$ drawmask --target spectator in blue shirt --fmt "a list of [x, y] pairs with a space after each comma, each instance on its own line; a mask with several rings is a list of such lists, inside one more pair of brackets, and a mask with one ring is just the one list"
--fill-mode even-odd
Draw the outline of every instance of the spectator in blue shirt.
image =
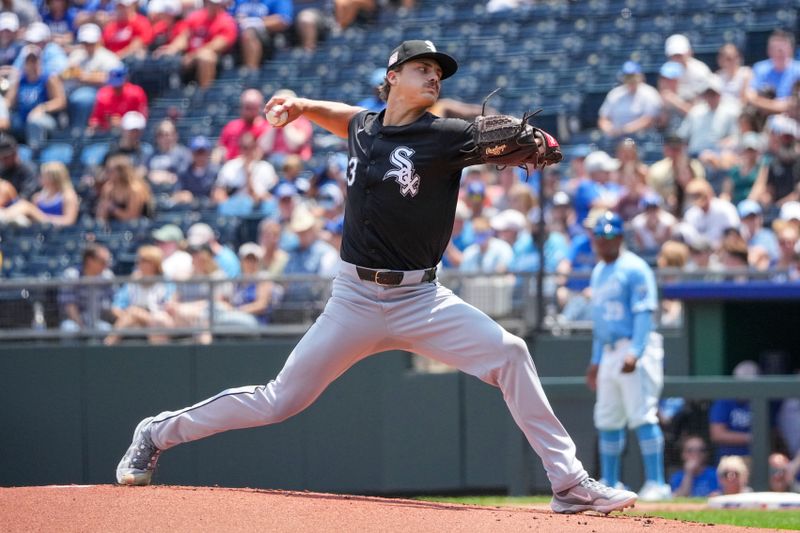
[[[768, 40], [767, 51], [768, 59], [757, 62], [753, 65], [753, 76], [748, 93], [748, 97], [751, 103], [770, 113], [781, 113], [788, 110], [792, 88], [795, 82], [800, 79], [800, 61], [794, 59], [795, 40], [792, 34], [782, 30], [774, 30]], [[762, 94], [770, 90], [774, 91], [775, 99], [769, 98]]]
[[70, 6], [68, 0], [47, 0], [45, 9], [42, 15], [42, 21], [49, 27], [53, 41], [63, 47], [72, 44], [76, 28], [75, 23], [75, 18], [77, 14], [77, 9]]
[[211, 162], [210, 156], [212, 147], [210, 141], [204, 136], [196, 136], [190, 141], [191, 161], [189, 166], [178, 174], [175, 191], [172, 197], [174, 201], [181, 203], [188, 203], [196, 199], [202, 200], [210, 198], [211, 191], [216, 181], [219, 167], [216, 163]]
[[291, 0], [235, 0], [228, 10], [237, 22], [240, 32], [239, 46], [241, 50], [242, 62], [245, 68], [252, 72], [259, 70], [263, 57], [270, 58], [275, 44], [274, 40], [276, 35], [284, 33], [292, 24], [293, 12], [293, 6]]
[[[750, 406], [748, 401], [733, 399], [721, 399], [713, 402], [709, 412], [710, 432], [711, 441], [716, 447], [716, 455], [717, 459], [727, 455], [749, 456], [750, 452], [749, 444], [752, 440], [751, 425], [751, 413]], [[755, 362], [747, 360], [736, 365], [733, 372], [734, 377], [741, 379], [751, 379], [759, 375], [759, 368]]]
[[377, 68], [371, 73], [369, 81], [372, 93], [369, 97], [365, 98], [357, 103], [357, 106], [367, 109], [368, 111], [379, 112], [385, 108], [386, 104], [379, 96], [379, 88], [384, 82], [386, 74], [386, 68]]
[[584, 161], [584, 165], [588, 178], [581, 179], [576, 188], [573, 200], [573, 205], [575, 209], [578, 221], [582, 223], [593, 208], [614, 209], [622, 192], [621, 186], [613, 180], [612, 173], [619, 169], [619, 161], [612, 158], [604, 151], [596, 151], [589, 154]]
[[673, 497], [707, 497], [711, 493], [719, 490], [716, 469], [708, 464], [708, 450], [705, 442], [702, 437], [695, 435], [688, 435], [683, 441], [681, 453], [682, 469], [674, 473], [670, 479], [670, 483]]
[[226, 246], [218, 242], [214, 231], [208, 224], [202, 223], [195, 223], [187, 230], [187, 243], [190, 248], [195, 248], [208, 247], [214, 255], [215, 262], [228, 278], [234, 278], [239, 276], [241, 272], [241, 268], [239, 258], [235, 252]]
[[[333, 246], [321, 239], [319, 234], [320, 223], [307, 207], [299, 204], [294, 210], [288, 227], [297, 237], [297, 246], [289, 252], [288, 259], [284, 269], [284, 274], [311, 274], [323, 277], [332, 278], [338, 270], [339, 260], [339, 253]], [[284, 300], [296, 304], [303, 302], [314, 302], [320, 300], [322, 287], [319, 283], [300, 281], [288, 283], [285, 291]]]
[[753, 200], [745, 199], [740, 202], [737, 206], [742, 226], [740, 232], [747, 241], [748, 248], [753, 249], [758, 248], [764, 251], [769, 258], [769, 263], [774, 264], [778, 259], [780, 255], [778, 240], [774, 233], [771, 229], [764, 227], [763, 220], [763, 212], [761, 206]]
[[[37, 47], [41, 50], [42, 70], [46, 75], [60, 74], [68, 67], [68, 56], [62, 47], [56, 43], [51, 41], [51, 33], [49, 27], [45, 24], [41, 22], [34, 22], [28, 28], [25, 33], [24, 40], [29, 44]], [[14, 61], [13, 65], [19, 72], [23, 71], [25, 58], [20, 53]]]
[[39, 149], [44, 143], [47, 133], [57, 128], [57, 122], [53, 115], [66, 108], [66, 98], [63, 86], [59, 76], [42, 71], [41, 49], [29, 44], [21, 51], [20, 55], [23, 59], [23, 68], [22, 73], [16, 83], [11, 86], [6, 98], [12, 111], [11, 118], [11, 128], [17, 137], [26, 139], [27, 144], [34, 150]]

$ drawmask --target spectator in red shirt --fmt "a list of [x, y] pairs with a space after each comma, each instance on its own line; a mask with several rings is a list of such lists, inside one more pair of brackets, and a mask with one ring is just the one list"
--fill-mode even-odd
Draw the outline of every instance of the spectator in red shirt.
[[217, 66], [220, 56], [229, 51], [236, 42], [238, 32], [236, 23], [232, 16], [225, 10], [225, 0], [205, 0], [205, 7], [189, 14], [182, 23], [182, 31], [172, 42], [156, 51], [153, 56], [157, 58], [164, 55], [178, 55], [182, 57], [181, 62], [184, 71], [194, 71], [200, 89], [204, 89], [211, 85], [215, 79]]
[[138, 0], [117, 0], [116, 5], [115, 18], [109, 21], [103, 29], [103, 40], [105, 47], [115, 53], [122, 59], [129, 57], [143, 57], [149, 44], [153, 37], [152, 28], [148, 19], [137, 12]]
[[248, 89], [241, 94], [240, 101], [240, 117], [231, 121], [223, 127], [219, 140], [219, 144], [213, 156], [215, 161], [220, 162], [233, 159], [240, 155], [239, 144], [241, 137], [246, 133], [251, 133], [255, 139], [259, 138], [264, 131], [270, 126], [262, 115], [262, 109], [264, 105], [264, 98], [261, 92], [255, 89]]
[[183, 26], [181, 18], [183, 8], [180, 0], [151, 0], [148, 4], [147, 9], [147, 13], [152, 25], [153, 38], [149, 47], [151, 51], [155, 51], [167, 45], [175, 40], [183, 30]]
[[105, 130], [119, 127], [122, 116], [129, 111], [138, 111], [146, 117], [148, 113], [148, 101], [144, 90], [139, 86], [127, 81], [127, 69], [123, 67], [118, 67], [109, 72], [108, 84], [98, 90], [95, 106], [88, 123], [87, 135], [93, 135], [96, 129]]

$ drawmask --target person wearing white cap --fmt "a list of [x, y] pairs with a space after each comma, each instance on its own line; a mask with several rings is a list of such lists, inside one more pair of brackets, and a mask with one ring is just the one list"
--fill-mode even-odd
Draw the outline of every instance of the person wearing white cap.
[[33, 45], [26, 45], [19, 54], [23, 59], [23, 71], [16, 81], [12, 83], [5, 97], [11, 111], [11, 129], [18, 136], [24, 136], [28, 145], [35, 150], [42, 147], [48, 132], [52, 131], [58, 126], [54, 114], [65, 108], [66, 102], [63, 85], [58, 75], [43, 73], [42, 62], [42, 49]]
[[649, 130], [654, 127], [661, 111], [662, 103], [660, 95], [656, 89], [644, 82], [644, 77], [641, 66], [635, 61], [626, 61], [622, 66], [620, 74], [622, 84], [612, 89], [607, 95], [599, 110], [598, 127], [609, 137], [629, 136]]
[[693, 52], [688, 38], [682, 34], [673, 34], [665, 40], [665, 56], [671, 61], [679, 63], [684, 66], [684, 71], [678, 82], [677, 94], [684, 100], [690, 102], [700, 95], [708, 84], [708, 79], [712, 73], [708, 66], [701, 61], [693, 57]]
[[[228, 325], [234, 322], [239, 326], [248, 325], [249, 321], [251, 326], [268, 323], [268, 313], [275, 289], [275, 284], [268, 280], [247, 280], [236, 284], [230, 303], [234, 308], [236, 312], [228, 315], [225, 321]], [[246, 277], [257, 276], [261, 271], [261, 263], [265, 255], [264, 249], [255, 242], [246, 242], [240, 246], [238, 253], [242, 269], [242, 275]]]
[[[793, 33], [778, 29], [771, 33], [767, 45], [767, 59], [756, 62], [753, 66], [753, 75], [747, 95], [750, 102], [757, 107], [771, 114], [789, 111], [794, 84], [800, 79], [800, 62], [795, 57], [795, 38]], [[763, 94], [768, 90], [774, 92], [774, 97]]]
[[104, 45], [121, 59], [139, 57], [144, 57], [148, 45], [152, 39], [152, 28], [148, 19], [137, 11], [138, 5], [138, 0], [116, 0], [115, 16], [103, 27], [102, 37]]
[[181, 58], [181, 66], [186, 71], [192, 71], [196, 76], [201, 95], [212, 84], [216, 77], [217, 65], [221, 56], [229, 51], [235, 44], [238, 33], [236, 22], [226, 10], [226, 0], [207, 0], [203, 8], [193, 11], [185, 17], [180, 34], [169, 43], [153, 52], [155, 57], [176, 56]]
[[0, 11], [5, 12], [12, 13], [16, 15], [18, 21], [19, 27], [25, 28], [35, 22], [40, 21], [40, 15], [35, 4], [29, 0], [3, 0], [0, 3]]
[[763, 206], [774, 204], [779, 206], [787, 202], [800, 199], [798, 189], [800, 170], [800, 149], [797, 142], [800, 137], [800, 124], [788, 115], [773, 115], [768, 120], [766, 129], [769, 133], [768, 144], [768, 152], [772, 156], [765, 172], [760, 172], [748, 197], [755, 200]]
[[82, 128], [86, 126], [96, 100], [98, 89], [108, 82], [109, 74], [113, 69], [121, 67], [122, 63], [116, 55], [104, 47], [101, 42], [101, 28], [94, 23], [86, 23], [79, 27], [77, 34], [77, 45], [69, 56], [69, 67], [62, 73], [68, 98], [68, 107], [71, 126]]
[[617, 159], [611, 158], [606, 152], [598, 150], [587, 155], [584, 162], [584, 167], [588, 177], [581, 179], [576, 187], [573, 199], [573, 204], [579, 221], [583, 221], [591, 209], [602, 207], [610, 210], [615, 206], [622, 192], [621, 186], [612, 179], [612, 173], [619, 169], [620, 163]]
[[[707, 150], [718, 155], [724, 146], [733, 146], [738, 132], [738, 120], [741, 108], [738, 102], [722, 95], [723, 91], [723, 85], [721, 79], [713, 74], [709, 76], [707, 85], [701, 94], [701, 98], [696, 101], [678, 129], [677, 134], [687, 140], [689, 154], [698, 155]], [[701, 157], [701, 161], [709, 159]]]
[[[50, 29], [47, 25], [41, 22], [33, 22], [27, 28], [24, 34], [24, 39], [29, 45], [33, 45], [41, 49], [42, 71], [48, 75], [57, 74], [61, 74], [66, 68], [68, 64], [67, 54], [61, 46], [54, 42], [52, 42]], [[24, 69], [24, 58], [19, 54], [12, 65], [20, 72]]]
[[238, 277], [241, 272], [241, 267], [240, 262], [235, 252], [227, 246], [220, 243], [217, 239], [215, 231], [207, 223], [195, 223], [187, 230], [187, 243], [189, 248], [208, 247], [211, 251], [215, 261], [219, 267], [224, 272], [227, 277], [232, 278]]
[[[13, 63], [23, 45], [18, 38], [19, 20], [15, 13], [8, 11], [0, 13], [0, 67], [7, 67]], [[9, 73], [4, 73], [2, 78], [8, 79]]]

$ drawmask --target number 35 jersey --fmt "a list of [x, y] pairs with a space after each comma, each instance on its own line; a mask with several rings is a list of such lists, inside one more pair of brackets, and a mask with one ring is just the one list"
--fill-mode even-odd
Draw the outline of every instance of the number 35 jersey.
[[622, 250], [617, 260], [609, 264], [602, 261], [593, 268], [590, 285], [592, 296], [592, 317], [595, 338], [605, 344], [610, 344], [621, 338], [632, 338], [633, 332], [634, 314], [645, 311], [655, 311], [657, 307], [657, 290], [653, 271], [644, 260], [632, 253]]

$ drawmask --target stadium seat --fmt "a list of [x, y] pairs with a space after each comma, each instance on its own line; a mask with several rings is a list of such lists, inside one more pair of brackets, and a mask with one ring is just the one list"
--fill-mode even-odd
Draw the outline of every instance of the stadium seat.
[[99, 142], [97, 143], [89, 144], [82, 149], [80, 156], [80, 162], [85, 167], [95, 167], [101, 165], [110, 147], [109, 142]]
[[39, 159], [40, 163], [53, 162], [60, 162], [68, 166], [71, 164], [73, 157], [74, 150], [72, 145], [65, 143], [57, 143], [51, 142], [42, 149], [39, 155]]

